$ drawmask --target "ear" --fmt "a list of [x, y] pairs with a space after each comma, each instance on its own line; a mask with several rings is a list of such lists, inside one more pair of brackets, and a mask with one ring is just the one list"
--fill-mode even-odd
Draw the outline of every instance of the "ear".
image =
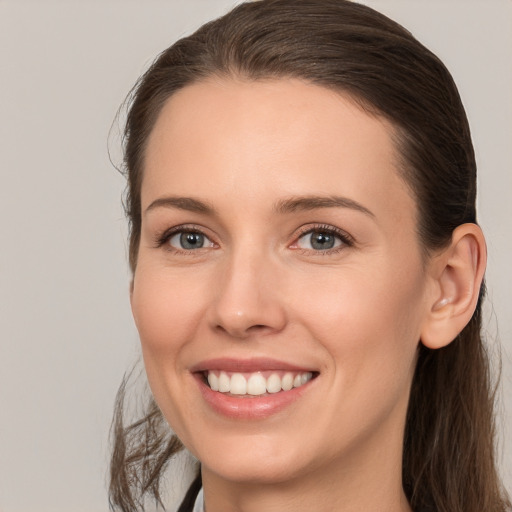
[[427, 315], [422, 326], [421, 335], [421, 341], [427, 347], [433, 349], [444, 347], [453, 341], [469, 322], [476, 308], [486, 266], [487, 254], [484, 236], [479, 226], [470, 223], [459, 226], [454, 230], [450, 245], [433, 258], [429, 266], [433, 285], [429, 294]]

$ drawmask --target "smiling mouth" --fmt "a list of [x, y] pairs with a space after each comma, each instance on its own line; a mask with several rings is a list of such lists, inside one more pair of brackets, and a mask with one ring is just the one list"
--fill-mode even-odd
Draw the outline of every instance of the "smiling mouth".
[[281, 371], [232, 372], [210, 370], [203, 372], [204, 383], [209, 386], [211, 390], [232, 396], [241, 397], [246, 397], [265, 396], [278, 393], [286, 392], [303, 386], [318, 375], [318, 372]]

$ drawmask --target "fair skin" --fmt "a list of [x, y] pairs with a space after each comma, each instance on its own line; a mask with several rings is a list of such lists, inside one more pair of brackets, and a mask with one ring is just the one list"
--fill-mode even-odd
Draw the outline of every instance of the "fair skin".
[[[416, 234], [416, 204], [409, 189], [397, 173], [397, 153], [392, 141], [392, 127], [384, 120], [370, 116], [347, 97], [297, 80], [248, 82], [240, 79], [212, 79], [183, 88], [167, 101], [150, 136], [147, 147], [142, 192], [142, 232], [131, 298], [150, 386], [160, 409], [184, 444], [201, 462], [207, 512], [305, 511], [310, 510], [409, 512], [401, 481], [402, 444], [407, 404], [419, 340], [434, 348], [448, 344], [470, 318], [485, 265], [485, 246], [479, 229], [472, 224], [459, 227], [450, 246], [425, 261]], [[248, 381], [253, 375], [307, 376], [298, 388], [255, 395], [211, 390], [206, 381], [209, 372], [218, 377], [222, 371], [229, 377], [238, 372]]]

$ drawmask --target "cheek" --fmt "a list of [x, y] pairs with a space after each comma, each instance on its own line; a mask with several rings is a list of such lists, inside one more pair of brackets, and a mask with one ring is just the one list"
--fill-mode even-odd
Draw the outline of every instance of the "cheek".
[[154, 398], [167, 419], [172, 418], [173, 429], [180, 434], [180, 439], [186, 440], [187, 411], [181, 405], [186, 402], [185, 396], [189, 389], [183, 386], [183, 377], [186, 372], [183, 365], [183, 356], [196, 332], [204, 311], [203, 304], [197, 298], [205, 298], [204, 280], [180, 276], [168, 269], [156, 269], [142, 261], [137, 268], [131, 300], [132, 310], [139, 335], [147, 378]]
[[142, 265], [137, 268], [131, 301], [133, 314], [139, 334], [145, 360], [148, 364], [152, 358], [161, 366], [170, 356], [173, 360], [186, 341], [192, 338], [202, 316], [204, 310], [202, 302], [205, 298], [205, 292], [201, 279], [197, 279], [174, 275], [170, 272], [155, 271]]
[[328, 276], [315, 278], [314, 286], [306, 285], [300, 294], [304, 299], [296, 304], [301, 312], [299, 316], [306, 320], [309, 329], [317, 340], [324, 345], [344, 383], [361, 379], [394, 379], [400, 375], [409, 380], [419, 338], [422, 314], [424, 278], [420, 266], [396, 260], [376, 266], [364, 265], [364, 270], [353, 268], [345, 268], [341, 271], [334, 271]]

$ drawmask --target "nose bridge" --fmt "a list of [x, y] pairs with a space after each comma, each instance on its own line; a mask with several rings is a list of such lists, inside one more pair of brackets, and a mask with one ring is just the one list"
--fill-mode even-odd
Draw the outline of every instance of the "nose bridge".
[[276, 288], [279, 272], [277, 263], [268, 251], [261, 247], [256, 248], [250, 244], [240, 244], [232, 249], [223, 263], [223, 270], [219, 272], [218, 289], [212, 305], [212, 317], [213, 327], [238, 338], [244, 338], [256, 333], [267, 333], [276, 332], [282, 329], [286, 321], [285, 309]]

